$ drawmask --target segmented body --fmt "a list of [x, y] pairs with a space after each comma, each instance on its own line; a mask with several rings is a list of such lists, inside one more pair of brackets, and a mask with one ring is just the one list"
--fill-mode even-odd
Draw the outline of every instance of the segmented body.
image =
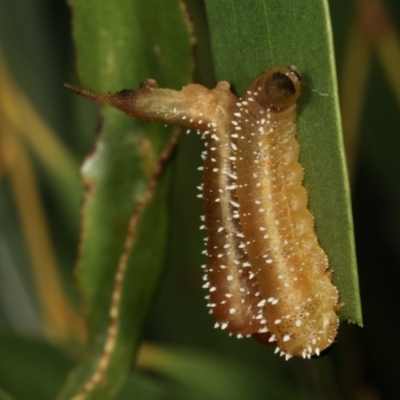
[[239, 205], [236, 193], [237, 187], [236, 163], [237, 143], [236, 139], [232, 138], [233, 130], [232, 121], [226, 117], [227, 113], [232, 114], [237, 99], [230, 93], [228, 85], [220, 86], [225, 93], [221, 98], [225, 99], [216, 108], [215, 113], [209, 129], [205, 135], [206, 143], [206, 154], [204, 166], [204, 178], [203, 193], [205, 208], [205, 225], [208, 233], [207, 248], [208, 261], [205, 278], [209, 281], [204, 285], [209, 289], [209, 304], [217, 320], [216, 325], [238, 335], [239, 337], [257, 332], [267, 332], [266, 321], [262, 313], [263, 300], [248, 257], [240, 224]]
[[78, 93], [120, 109], [135, 118], [183, 126], [200, 131], [206, 141], [203, 194], [205, 205], [205, 227], [208, 233], [206, 279], [204, 287], [209, 289], [208, 303], [220, 327], [240, 336], [253, 334], [260, 342], [277, 344], [277, 349], [289, 359], [293, 354], [306, 358], [319, 353], [333, 343], [339, 322], [335, 311], [340, 308], [337, 289], [332, 283], [326, 255], [317, 242], [312, 214], [307, 210], [307, 193], [302, 184], [303, 170], [298, 161], [299, 147], [296, 138], [296, 104], [300, 91], [300, 77], [293, 67], [268, 70], [256, 80], [243, 98], [239, 99], [231, 93], [227, 82], [220, 82], [215, 89], [209, 90], [199, 85], [189, 85], [178, 92], [159, 88], [154, 80], [147, 80], [138, 91], [124, 91], [113, 94], [99, 94], [73, 89]]
[[268, 321], [267, 327], [273, 336], [268, 340], [276, 340], [279, 349], [288, 355], [296, 354], [304, 357], [316, 354], [330, 345], [335, 338], [338, 324], [338, 318], [335, 312], [338, 300], [338, 291], [331, 282], [327, 257], [318, 243], [314, 228], [313, 216], [307, 208], [307, 192], [301, 184], [303, 179], [303, 170], [298, 162], [299, 146], [296, 138], [296, 102], [285, 108], [263, 108], [257, 101], [257, 97], [262, 96], [262, 79], [258, 79], [247, 94], [238, 104], [238, 144], [237, 166], [238, 184], [237, 194], [240, 206], [240, 219], [246, 240], [246, 249], [263, 296], [267, 300], [263, 312]]

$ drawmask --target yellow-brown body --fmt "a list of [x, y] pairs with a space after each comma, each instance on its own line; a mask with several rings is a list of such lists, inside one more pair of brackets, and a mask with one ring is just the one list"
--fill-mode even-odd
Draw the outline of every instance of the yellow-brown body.
[[96, 94], [89, 91], [72, 89], [80, 94], [113, 106], [138, 119], [188, 127], [199, 131], [206, 140], [203, 194], [205, 206], [205, 227], [208, 233], [207, 248], [208, 260], [204, 287], [209, 290], [208, 303], [217, 321], [216, 327], [226, 329], [240, 337], [250, 335], [265, 343], [276, 343], [282, 355], [310, 357], [329, 347], [335, 338], [339, 322], [336, 312], [338, 308], [338, 291], [331, 281], [327, 257], [319, 245], [315, 234], [313, 217], [307, 208], [307, 193], [302, 184], [303, 170], [298, 162], [299, 146], [296, 138], [296, 103], [300, 92], [301, 80], [294, 67], [269, 69], [255, 81], [243, 98], [239, 99], [230, 91], [228, 82], [220, 82], [215, 89], [210, 90], [200, 85], [188, 85], [180, 91], [159, 88], [154, 80], [146, 80], [139, 90], [118, 92], [114, 94]]

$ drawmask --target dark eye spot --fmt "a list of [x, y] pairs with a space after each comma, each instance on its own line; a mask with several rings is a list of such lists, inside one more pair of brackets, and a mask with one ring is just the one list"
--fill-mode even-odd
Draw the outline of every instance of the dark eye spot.
[[292, 81], [287, 75], [283, 74], [280, 72], [275, 72], [273, 76], [273, 81], [282, 89], [288, 91], [293, 95], [296, 91], [295, 87]]

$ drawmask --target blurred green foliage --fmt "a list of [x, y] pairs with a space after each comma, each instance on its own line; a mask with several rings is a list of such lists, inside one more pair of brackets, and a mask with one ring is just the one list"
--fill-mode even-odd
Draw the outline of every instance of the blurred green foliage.
[[[144, 349], [139, 358], [140, 369], [132, 370], [117, 399], [158, 399], [239, 398], [245, 384], [252, 390], [251, 398], [292, 399], [399, 399], [400, 391], [397, 381], [397, 361], [400, 349], [395, 345], [399, 329], [398, 290], [400, 226], [399, 141], [399, 89], [388, 64], [399, 70], [396, 46], [400, 30], [400, 6], [397, 0], [355, 1], [336, 0], [330, 2], [339, 81], [342, 96], [356, 84], [356, 79], [345, 79], [349, 71], [349, 57], [357, 53], [349, 45], [354, 24], [359, 27], [367, 51], [362, 58], [353, 60], [356, 72], [366, 76], [359, 104], [360, 112], [354, 137], [352, 180], [353, 207], [364, 322], [364, 329], [343, 323], [336, 348], [327, 357], [310, 361], [292, 360], [287, 363], [253, 341], [229, 338], [225, 332], [212, 330], [213, 318], [207, 315], [200, 283], [202, 272], [197, 266], [204, 263], [201, 234], [198, 230], [202, 208], [201, 202], [195, 200], [201, 176], [196, 167], [200, 165], [202, 144], [196, 135], [183, 135], [172, 160], [173, 167], [169, 209], [168, 253], [163, 281], [144, 333], [145, 340], [161, 344], [162, 348]], [[6, 65], [14, 82], [55, 136], [68, 150], [70, 163], [66, 175], [63, 168], [49, 168], [29, 141], [21, 139], [39, 190], [62, 290], [72, 309], [64, 325], [66, 336], [49, 331], [31, 259], [9, 175], [16, 147], [4, 139], [5, 116], [0, 114], [1, 153], [0, 165], [0, 399], [43, 400], [56, 398], [70, 371], [89, 354], [82, 343], [82, 329], [80, 315], [80, 297], [72, 278], [77, 251], [80, 199], [84, 192], [72, 182], [79, 176], [76, 167], [92, 149], [99, 120], [97, 107], [65, 91], [61, 85], [65, 82], [76, 82], [75, 60], [71, 32], [71, 12], [65, 3], [48, 0], [0, 0], [0, 39], [2, 63]], [[197, 39], [196, 54], [198, 59], [194, 80], [211, 87], [215, 82], [204, 5], [201, 0], [188, 0], [188, 7], [195, 26]], [[32, 124], [22, 100], [15, 109], [20, 111], [20, 121]], [[58, 150], [52, 156], [61, 163]], [[388, 348], [379, 343], [382, 336]], [[88, 9], [88, 21], [94, 10]], [[55, 282], [48, 279], [49, 288]]]

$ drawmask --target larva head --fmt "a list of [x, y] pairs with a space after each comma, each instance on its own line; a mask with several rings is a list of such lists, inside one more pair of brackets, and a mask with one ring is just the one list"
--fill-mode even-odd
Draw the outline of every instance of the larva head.
[[250, 93], [257, 93], [255, 99], [262, 108], [280, 112], [285, 110], [295, 104], [300, 94], [301, 88], [301, 78], [295, 67], [291, 66], [289, 67], [275, 68], [267, 70], [253, 83], [250, 89]]

